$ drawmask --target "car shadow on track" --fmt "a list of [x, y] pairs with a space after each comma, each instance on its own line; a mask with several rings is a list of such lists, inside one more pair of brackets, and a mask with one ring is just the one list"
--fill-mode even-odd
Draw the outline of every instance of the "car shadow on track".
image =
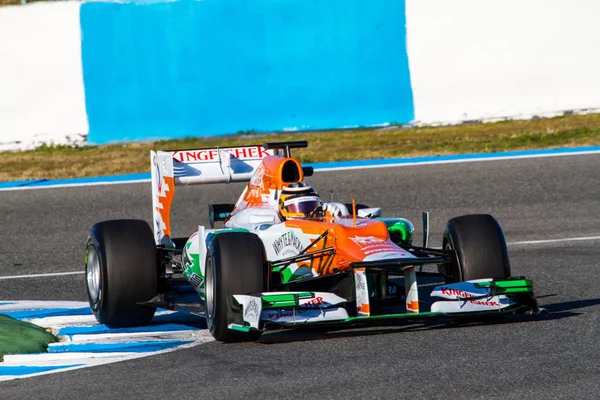
[[[305, 328], [303, 327], [279, 331], [271, 331], [260, 338], [259, 343], [264, 344], [276, 344], [289, 342], [304, 341], [391, 334], [406, 332], [429, 331], [444, 329], [457, 329], [478, 326], [505, 325], [519, 323], [531, 323], [562, 319], [583, 314], [574, 310], [591, 306], [600, 305], [600, 298], [592, 299], [561, 302], [542, 305], [549, 312], [540, 314], [526, 314], [499, 316], [488, 316], [475, 319], [471, 317], [467, 318], [446, 317], [416, 321], [407, 324], [396, 321], [380, 321], [373, 323], [348, 326], [330, 327]], [[553, 295], [543, 297], [553, 297]]]
[[317, 328], [297, 328], [293, 330], [272, 331], [267, 334], [262, 336], [258, 343], [265, 344], [276, 344], [289, 342], [318, 340], [392, 334], [423, 331], [429, 331], [447, 329], [456, 329], [462, 327], [469, 327], [481, 325], [492, 325], [513, 323], [517, 321], [510, 321], [508, 317], [501, 319], [497, 318], [493, 319], [474, 321], [447, 319], [432, 321], [411, 322], [410, 325], [402, 324], [394, 321], [382, 322], [375, 324], [367, 324], [328, 328], [323, 327]]
[[151, 323], [147, 326], [159, 326], [167, 324], [174, 324], [186, 326], [193, 329], [207, 329], [206, 321], [205, 318], [188, 312], [181, 311], [171, 314], [155, 315]]
[[[600, 297], [595, 299], [575, 300], [548, 304], [544, 304], [543, 307], [545, 307], [551, 315], [553, 315], [565, 312], [570, 312], [577, 309], [600, 305]], [[573, 313], [578, 315], [579, 313]], [[549, 296], [543, 296], [546, 297], [551, 297]]]

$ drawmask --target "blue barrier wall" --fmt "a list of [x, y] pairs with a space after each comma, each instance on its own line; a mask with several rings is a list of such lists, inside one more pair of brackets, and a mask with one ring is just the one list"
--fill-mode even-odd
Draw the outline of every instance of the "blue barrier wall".
[[400, 0], [177, 0], [166, 2], [136, 2], [126, 3], [88, 2], [81, 5], [82, 57], [90, 142], [98, 144], [115, 141], [227, 134], [243, 130], [273, 131], [287, 129], [318, 129], [409, 122], [415, 118], [406, 47], [405, 1]]

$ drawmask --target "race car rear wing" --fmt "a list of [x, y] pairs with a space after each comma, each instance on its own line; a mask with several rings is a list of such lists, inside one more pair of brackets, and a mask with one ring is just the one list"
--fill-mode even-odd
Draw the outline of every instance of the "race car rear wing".
[[[252, 145], [237, 147], [229, 147], [164, 151], [151, 151], [151, 171], [154, 231], [156, 243], [169, 245], [171, 236], [170, 221], [170, 211], [176, 185], [188, 185], [239, 182], [248, 182], [264, 158], [269, 155], [277, 155], [287, 157], [291, 156], [290, 149], [307, 147], [308, 143], [304, 141], [267, 143], [263, 145]], [[312, 170], [305, 169], [305, 176], [312, 175]]]

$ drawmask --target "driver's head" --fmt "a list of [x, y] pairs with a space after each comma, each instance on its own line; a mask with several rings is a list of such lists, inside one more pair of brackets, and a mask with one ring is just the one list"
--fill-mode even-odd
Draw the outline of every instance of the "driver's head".
[[279, 205], [281, 213], [284, 218], [299, 218], [308, 216], [322, 204], [317, 192], [315, 191], [313, 187], [303, 182], [296, 182], [283, 187], [281, 194], [279, 197]]

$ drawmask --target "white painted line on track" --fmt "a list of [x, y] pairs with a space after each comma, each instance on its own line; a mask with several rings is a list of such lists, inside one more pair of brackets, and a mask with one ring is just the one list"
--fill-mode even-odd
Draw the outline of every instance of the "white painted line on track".
[[119, 343], [138, 342], [143, 339], [166, 340], [166, 339], [186, 341], [192, 338], [196, 338], [202, 335], [202, 330], [196, 329], [195, 330], [167, 331], [159, 331], [161, 330], [147, 332], [121, 333], [86, 334], [77, 334], [69, 336], [67, 334], [64, 341], [60, 342], [66, 344], [92, 342], [99, 343], [108, 343], [117, 342]]
[[523, 245], [540, 244], [553, 243], [562, 242], [579, 241], [583, 241], [600, 240], [600, 236], [592, 236], [590, 237], [583, 237], [567, 238], [557, 239], [539, 240], [525, 241], [513, 242], [507, 244], [509, 245]]
[[76, 315], [70, 316], [52, 317], [40, 318], [24, 319], [27, 321], [40, 326], [52, 326], [57, 328], [51, 333], [57, 334], [60, 328], [68, 326], [89, 326], [97, 323], [96, 317], [92, 314], [88, 315]]
[[[54, 316], [39, 318], [24, 319], [39, 326], [49, 326], [56, 327], [58, 333], [58, 329], [67, 326], [86, 326], [95, 325], [97, 321], [96, 317], [92, 314], [87, 315], [76, 315]], [[167, 310], [161, 311], [157, 310], [154, 316], [159, 316], [176, 313], [176, 311]], [[86, 302], [82, 302], [80, 307], [88, 307], [90, 303]], [[52, 308], [51, 306], [39, 307], [42, 308]]]
[[4, 360], [2, 365], [34, 365], [38, 363], [45, 363], [49, 361], [61, 361], [77, 359], [100, 358], [130, 357], [139, 354], [134, 352], [117, 352], [95, 353], [91, 356], [90, 353], [70, 352], [64, 353], [48, 353], [26, 354], [5, 355]]
[[86, 301], [51, 301], [29, 300], [10, 301], [6, 304], [0, 304], [0, 312], [20, 310], [48, 309], [51, 308], [80, 308], [89, 307], [89, 303]]
[[78, 187], [94, 186], [115, 185], [126, 184], [147, 183], [151, 182], [151, 179], [146, 179], [127, 180], [117, 181], [112, 181], [108, 182], [102, 181], [96, 182], [74, 183], [69, 183], [52, 185], [48, 184], [48, 185], [11, 187], [5, 188], [0, 188], [0, 192], [3, 191], [31, 190], [44, 189], [65, 188]]
[[76, 183], [66, 183], [54, 184], [36, 185], [26, 186], [8, 187], [0, 188], [0, 192], [5, 191], [37, 190], [38, 189], [68, 188], [73, 187], [75, 188], [90, 186], [118, 185], [123, 184], [149, 183], [152, 180], [149, 178], [142, 179], [125, 180], [105, 181], [90, 182]]
[[0, 276], [0, 280], [15, 279], [33, 278], [48, 277], [56, 276], [75, 275], [83, 274], [86, 272], [82, 271], [77, 271], [73, 272], [60, 272], [52, 273], [36, 274], [22, 275], [4, 276]]
[[[66, 367], [59, 370], [53, 370], [20, 375], [0, 375], [0, 381], [4, 381], [27, 378], [55, 373], [63, 372], [100, 365], [146, 357], [150, 355], [154, 355], [163, 354], [197, 346], [215, 340], [207, 332], [206, 336], [195, 342], [172, 348], [150, 353], [122, 353], [129, 354], [125, 357], [120, 356], [114, 357], [96, 357], [97, 353], [85, 353], [81, 359], [69, 359], [68, 355], [63, 359], [57, 358], [53, 361], [47, 361], [44, 359], [48, 353], [42, 353], [34, 355], [28, 359], [28, 364], [35, 366], [36, 364], [61, 366], [67, 364], [74, 365], [73, 367]], [[16, 361], [15, 364], [22, 367], [22, 361]], [[12, 365], [7, 364], [3, 366], [10, 368]], [[40, 362], [36, 361], [36, 356], [40, 358]], [[0, 364], [1, 368], [5, 362]], [[2, 371], [0, 368], [0, 374]]]

